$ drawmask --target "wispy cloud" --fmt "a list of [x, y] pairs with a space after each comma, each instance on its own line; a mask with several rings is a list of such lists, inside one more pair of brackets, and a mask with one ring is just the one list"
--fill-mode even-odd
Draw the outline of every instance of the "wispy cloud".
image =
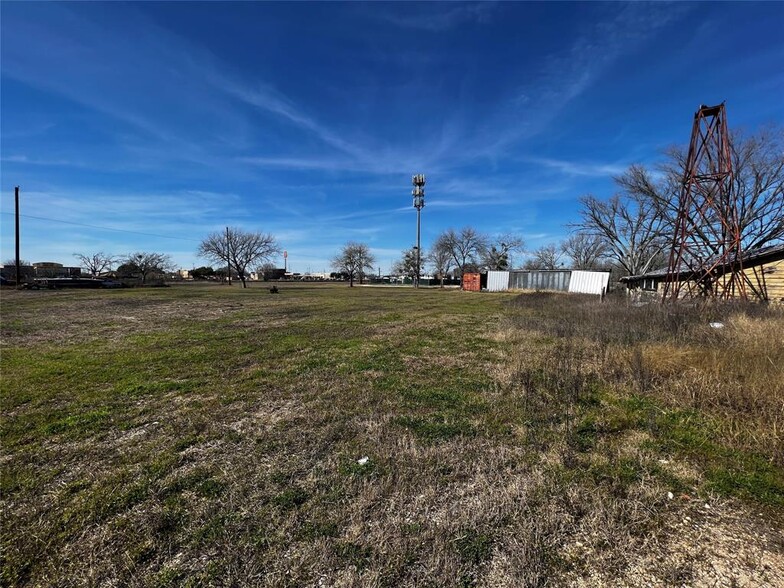
[[379, 11], [375, 13], [377, 17], [391, 24], [404, 28], [423, 31], [438, 32], [449, 30], [466, 23], [481, 23], [488, 22], [495, 8], [495, 2], [435, 3], [423, 4], [402, 4], [404, 12]]
[[[216, 226], [215, 218], [227, 219], [226, 210], [232, 211], [229, 221], [238, 222], [251, 216], [249, 211], [243, 211], [240, 195], [234, 194], [187, 190], [168, 193], [157, 192], [143, 193], [54, 189], [47, 191], [23, 191], [25, 214], [58, 222], [88, 225], [96, 228], [102, 227], [110, 231], [127, 231], [144, 232], [190, 238]], [[2, 210], [8, 214], [12, 210]]]
[[327, 224], [370, 218], [378, 218], [387, 219], [391, 215], [402, 212], [408, 212], [411, 210], [408, 206], [394, 209], [365, 209], [345, 214], [331, 215], [325, 216], [318, 220], [320, 223]]
[[612, 4], [613, 16], [601, 21], [571, 42], [566, 48], [543, 59], [540, 69], [518, 86], [513, 95], [508, 97], [505, 106], [499, 109], [493, 122], [486, 128], [482, 138], [486, 153], [494, 155], [504, 152], [510, 144], [535, 136], [547, 129], [555, 118], [592, 86], [605, 70], [623, 55], [631, 53], [658, 33], [661, 28], [683, 16], [684, 12], [693, 9], [687, 5], [633, 3], [624, 5]]
[[[316, 170], [381, 174], [408, 173], [411, 169], [446, 170], [474, 160], [505, 156], [509, 144], [541, 133], [563, 109], [583, 93], [613, 60], [649, 37], [681, 11], [677, 8], [653, 6], [624, 6], [613, 19], [586, 32], [567, 48], [544, 59], [540, 70], [504, 98], [471, 117], [445, 116], [440, 127], [422, 135], [421, 141], [403, 143], [376, 133], [366, 136], [350, 126], [339, 130], [266, 81], [249, 78], [205, 49], [163, 28], [127, 6], [106, 22], [86, 17], [80, 7], [48, 6], [34, 18], [23, 19], [4, 29], [4, 74], [58, 93], [111, 116], [156, 139], [161, 148], [147, 150], [147, 161], [178, 159], [223, 168], [230, 164], [260, 169]], [[299, 150], [226, 157], [225, 141], [232, 152], [244, 151], [245, 137], [258, 122], [236, 107], [239, 102], [319, 140], [323, 147], [304, 157]], [[415, 15], [379, 12], [383, 19], [401, 26], [442, 31], [468, 21], [481, 21], [496, 9], [487, 3], [427, 5]], [[131, 82], [124, 73], [131, 70], [139, 73]], [[141, 29], [149, 32], [141, 38], [132, 31]], [[148, 96], [155, 95], [154, 110]], [[134, 139], [130, 147], [144, 142]]]
[[354, 160], [345, 158], [323, 157], [315, 156], [311, 158], [275, 157], [239, 157], [238, 161], [262, 168], [276, 169], [339, 171], [378, 171], [378, 166], [366, 165]]
[[[507, 198], [455, 199], [436, 199], [427, 201], [426, 206], [430, 209], [449, 209], [474, 208], [500, 206], [504, 206], [509, 204], [514, 201], [507, 197]], [[396, 210], [403, 211], [408, 211], [412, 208], [410, 207], [402, 207]]]
[[556, 170], [561, 173], [572, 176], [605, 177], [614, 176], [623, 172], [629, 166], [616, 163], [608, 163], [580, 162], [547, 158], [531, 157], [526, 157], [521, 160], [529, 163]]
[[[3, 75], [44, 90], [53, 92], [124, 123], [114, 135], [119, 139], [131, 130], [168, 147], [169, 159], [204, 156], [205, 141], [193, 141], [194, 135], [219, 140], [228, 133], [241, 137], [248, 123], [229, 107], [228, 99], [212, 89], [205, 81], [205, 72], [218, 67], [212, 55], [157, 25], [126, 5], [122, 10], [101, 12], [100, 18], [78, 6], [52, 5], [34, 5], [13, 16], [13, 26], [3, 26]], [[146, 32], [141, 38], [137, 33], [140, 29]], [[193, 120], [199, 120], [199, 127], [194, 127]]]
[[[659, 6], [626, 5], [613, 18], [598, 25], [573, 41], [566, 49], [548, 56], [534, 75], [510, 95], [497, 101], [495, 107], [473, 118], [474, 133], [461, 117], [446, 118], [438, 132], [425, 134], [426, 148], [382, 142], [374, 145], [365, 141], [350, 141], [327, 125], [306, 114], [291, 99], [268, 87], [253, 89], [237, 81], [220, 80], [218, 84], [240, 100], [280, 117], [319, 138], [340, 155], [297, 157], [259, 155], [241, 158], [242, 162], [263, 168], [359, 172], [386, 174], [423, 167], [433, 170], [447, 170], [475, 160], [507, 156], [509, 145], [542, 133], [564, 109], [579, 98], [618, 57], [643, 43], [664, 26], [681, 15], [685, 9], [666, 10]], [[485, 5], [460, 5], [438, 13], [431, 19], [414, 16], [384, 16], [400, 26], [447, 28], [490, 12]], [[587, 165], [562, 166], [562, 171], [576, 175], [597, 175], [613, 169], [601, 170]], [[551, 167], [556, 167], [557, 160], [550, 160]]]
[[66, 159], [53, 159], [31, 158], [25, 155], [12, 155], [0, 157], [0, 163], [5, 163], [20, 164], [36, 166], [57, 166], [80, 167], [91, 167], [95, 164], [89, 164], [81, 161]]
[[213, 71], [209, 73], [213, 84], [246, 103], [280, 117], [302, 129], [311, 132], [327, 144], [342, 152], [361, 159], [364, 155], [363, 149], [351, 143], [344, 138], [305, 114], [293, 104], [291, 100], [268, 87], [258, 86], [252, 89], [240, 82], [232, 81], [223, 75], [215, 76]]
[[13, 124], [9, 125], [9, 121], [5, 120], [2, 136], [3, 140], [23, 138], [28, 138], [43, 135], [56, 126], [53, 122], [27, 122], [17, 127]]

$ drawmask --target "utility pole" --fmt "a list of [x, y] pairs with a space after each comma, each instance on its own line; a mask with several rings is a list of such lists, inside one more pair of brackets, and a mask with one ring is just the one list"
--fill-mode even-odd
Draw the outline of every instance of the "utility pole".
[[15, 278], [16, 280], [15, 285], [18, 289], [20, 285], [20, 230], [19, 197], [19, 186], [15, 186], [15, 191]]
[[229, 227], [226, 227], [226, 236], [227, 258], [227, 273], [228, 285], [231, 286], [231, 275], [230, 252], [229, 231]]
[[416, 275], [414, 284], [415, 288], [419, 288], [421, 257], [420, 237], [421, 219], [421, 209], [425, 206], [424, 199], [424, 193], [425, 177], [422, 173], [412, 176], [412, 183], [415, 187], [412, 191], [413, 199], [413, 205], [417, 211], [416, 270]]

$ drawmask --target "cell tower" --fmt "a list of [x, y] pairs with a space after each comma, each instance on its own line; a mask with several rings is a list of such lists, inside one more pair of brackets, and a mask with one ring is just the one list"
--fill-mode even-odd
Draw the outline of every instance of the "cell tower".
[[663, 296], [663, 301], [675, 300], [685, 296], [704, 296], [718, 298], [738, 297], [747, 300], [746, 284], [751, 285], [742, 268], [743, 255], [737, 203], [731, 189], [733, 171], [725, 105], [700, 106], [695, 114], [684, 174]]
[[414, 187], [412, 191], [413, 201], [413, 205], [417, 212], [417, 225], [416, 248], [416, 277], [414, 283], [415, 288], [419, 288], [420, 276], [421, 257], [420, 238], [420, 226], [421, 209], [425, 206], [424, 197], [425, 193], [424, 188], [426, 182], [424, 174], [412, 175], [412, 183]]

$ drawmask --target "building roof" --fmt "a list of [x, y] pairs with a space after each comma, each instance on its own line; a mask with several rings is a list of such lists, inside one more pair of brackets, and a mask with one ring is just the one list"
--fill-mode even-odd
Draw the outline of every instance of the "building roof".
[[[747, 267], [767, 263], [784, 259], [784, 243], [777, 244], [768, 246], [747, 251], [743, 257], [743, 265]], [[668, 268], [664, 267], [642, 274], [619, 278], [621, 282], [635, 281], [645, 279], [658, 279], [665, 278], [668, 274]], [[678, 273], [689, 273], [693, 270], [683, 267]]]

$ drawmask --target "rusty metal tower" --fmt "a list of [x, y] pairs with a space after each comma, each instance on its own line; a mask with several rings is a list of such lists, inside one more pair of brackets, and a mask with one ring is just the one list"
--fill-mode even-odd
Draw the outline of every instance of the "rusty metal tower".
[[700, 106], [694, 116], [691, 138], [684, 173], [662, 301], [674, 300], [686, 296], [702, 296], [720, 298], [747, 298], [746, 284], [750, 282], [743, 272], [742, 236], [739, 223], [737, 202], [731, 188], [733, 171], [725, 105], [723, 103], [716, 106]]

